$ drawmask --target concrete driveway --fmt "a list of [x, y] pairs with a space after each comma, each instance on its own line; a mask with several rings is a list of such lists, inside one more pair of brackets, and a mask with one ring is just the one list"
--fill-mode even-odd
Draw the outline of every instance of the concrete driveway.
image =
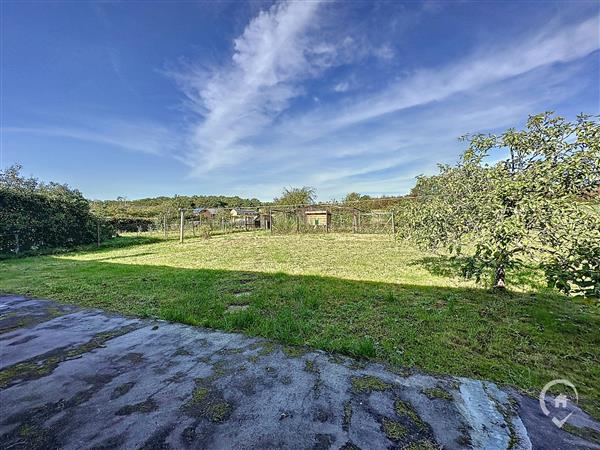
[[394, 371], [380, 364], [369, 364], [336, 355], [275, 344], [265, 340], [159, 321], [135, 319], [48, 301], [0, 295], [0, 449], [92, 448], [96, 449], [135, 448], [270, 449], [376, 449], [397, 448], [420, 449], [561, 449], [584, 448], [599, 449], [600, 424], [572, 405], [574, 413], [568, 423], [569, 433], [558, 428], [540, 410], [538, 401], [492, 383], [453, 377], [436, 377], [412, 371]]

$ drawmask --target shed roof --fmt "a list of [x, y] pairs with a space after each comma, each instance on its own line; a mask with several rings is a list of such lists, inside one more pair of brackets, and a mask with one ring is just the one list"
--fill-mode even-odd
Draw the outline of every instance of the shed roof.
[[206, 211], [213, 215], [217, 214], [217, 213], [219, 210], [219, 208], [208, 208], [202, 207], [200, 208], [194, 208], [193, 211], [194, 214], [199, 214], [205, 211]]
[[246, 215], [254, 215], [258, 214], [258, 211], [253, 209], [237, 208], [232, 208], [232, 213], [234, 210], [237, 214]]

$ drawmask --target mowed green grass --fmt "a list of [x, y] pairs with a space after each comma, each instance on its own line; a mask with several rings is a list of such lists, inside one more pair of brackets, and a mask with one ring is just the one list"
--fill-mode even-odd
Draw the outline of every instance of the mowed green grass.
[[[128, 237], [116, 239], [96, 250], [0, 261], [0, 291], [48, 298], [125, 313], [263, 336], [285, 342], [382, 360], [397, 366], [417, 368], [429, 372], [481, 378], [514, 385], [535, 395], [549, 380], [566, 377], [578, 387], [583, 407], [600, 418], [600, 314], [592, 302], [570, 299], [543, 288], [540, 274], [528, 269], [509, 275], [517, 284], [510, 293], [497, 294], [460, 277], [457, 265], [446, 257], [424, 253], [404, 243], [395, 243], [389, 236], [340, 234], [304, 235], [270, 235], [260, 231], [186, 240], [184, 244], [169, 240]], [[246, 309], [227, 310], [230, 305], [247, 305]]]

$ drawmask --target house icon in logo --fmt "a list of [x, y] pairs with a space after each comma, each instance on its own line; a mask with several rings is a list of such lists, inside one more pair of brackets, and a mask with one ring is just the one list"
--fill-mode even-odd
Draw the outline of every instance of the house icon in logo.
[[554, 400], [554, 404], [555, 408], [566, 408], [567, 406], [568, 398], [563, 394], [559, 394]]

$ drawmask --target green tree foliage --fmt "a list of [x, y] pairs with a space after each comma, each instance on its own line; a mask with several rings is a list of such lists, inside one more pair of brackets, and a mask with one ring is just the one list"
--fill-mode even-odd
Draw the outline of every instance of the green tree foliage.
[[458, 255], [467, 245], [472, 250], [463, 269], [465, 275], [479, 278], [488, 270], [492, 270], [494, 287], [504, 288], [507, 269], [522, 263], [524, 259], [537, 261], [545, 271], [549, 284], [565, 292], [593, 296], [600, 295], [600, 218], [597, 192], [600, 185], [600, 124], [589, 116], [580, 115], [574, 123], [549, 112], [530, 117], [524, 130], [510, 129], [500, 135], [476, 135], [464, 137], [469, 145], [457, 165], [440, 165], [440, 174], [430, 177], [420, 176], [411, 194], [414, 198], [403, 202], [398, 211], [399, 233], [431, 249], [446, 247]]
[[[91, 202], [92, 211], [105, 217], [113, 219], [124, 219], [132, 220], [132, 226], [137, 226], [138, 223], [149, 223], [157, 218], [161, 218], [165, 214], [173, 218], [177, 218], [179, 208], [184, 208], [188, 209], [204, 207], [257, 207], [261, 205], [261, 201], [255, 198], [249, 199], [243, 198], [236, 196], [176, 196], [172, 197], [167, 197], [163, 196], [159, 197], [134, 200], [128, 200], [124, 197], [120, 197], [115, 200], [96, 200]], [[140, 219], [148, 219], [146, 222]], [[123, 220], [119, 223], [124, 223]]]
[[315, 203], [316, 199], [316, 192], [314, 188], [306, 186], [302, 187], [294, 187], [284, 188], [281, 196], [274, 199], [274, 203], [282, 205], [300, 205], [311, 204]]
[[[18, 164], [0, 172], [0, 253], [15, 252], [17, 245], [17, 233], [19, 250], [34, 250], [48, 248], [65, 247], [96, 242], [98, 219], [91, 214], [88, 202], [79, 191], [70, 188], [66, 185], [55, 183], [42, 183], [34, 178], [26, 178], [20, 175], [21, 168]], [[101, 230], [102, 238], [110, 235], [110, 229], [102, 223]]]
[[343, 203], [354, 203], [367, 200], [369, 200], [372, 198], [368, 195], [362, 195], [358, 193], [354, 192], [349, 192], [344, 198]]

